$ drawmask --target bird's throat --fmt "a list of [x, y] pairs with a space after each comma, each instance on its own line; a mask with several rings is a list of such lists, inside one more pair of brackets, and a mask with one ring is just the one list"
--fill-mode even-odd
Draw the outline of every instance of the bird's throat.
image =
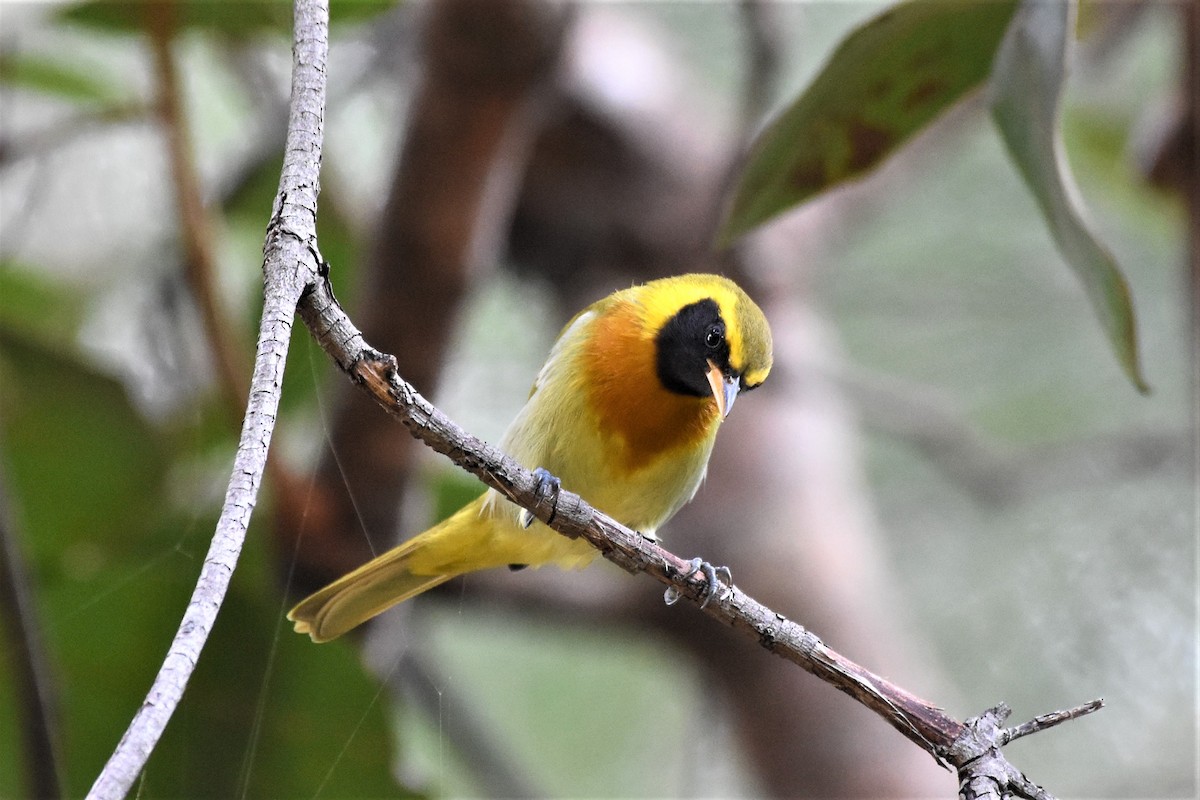
[[663, 387], [656, 370], [653, 342], [648, 341], [635, 307], [621, 307], [597, 319], [597, 329], [590, 339], [585, 356], [589, 405], [597, 417], [599, 429], [610, 433], [621, 451], [625, 469], [638, 470], [689, 447], [700, 447], [713, 436], [720, 421], [720, 414], [713, 396], [695, 397], [670, 391]]

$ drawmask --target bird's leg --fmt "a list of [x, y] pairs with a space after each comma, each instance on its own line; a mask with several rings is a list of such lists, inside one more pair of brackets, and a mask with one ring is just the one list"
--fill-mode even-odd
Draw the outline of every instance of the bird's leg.
[[[551, 504], [551, 512], [548, 518], [548, 522], [552, 522], [556, 514], [558, 499], [562, 481], [542, 467], [538, 467], [534, 471], [535, 485], [534, 490], [539, 499], [539, 505], [548, 500]], [[521, 509], [519, 520], [523, 528], [529, 528], [536, 517], [529, 509]], [[527, 568], [527, 564], [514, 564], [508, 564], [510, 570], [515, 572]]]
[[[700, 608], [705, 608], [714, 597], [718, 597], [722, 592], [722, 585], [718, 578], [723, 577], [726, 584], [732, 586], [732, 575], [730, 569], [725, 566], [715, 567], [699, 557], [695, 557], [690, 561], [688, 570], [682, 573], [682, 577], [687, 578], [699, 571], [705, 575], [707, 582]], [[678, 601], [680, 595], [676, 588], [672, 586], [667, 589], [664, 595], [664, 600], [667, 605], [671, 605]]]
[[[533, 472], [535, 480], [534, 492], [539, 496], [539, 505], [543, 502], [550, 502], [551, 511], [547, 523], [553, 522], [556, 514], [558, 498], [561, 490], [561, 481], [542, 467], [538, 467]], [[524, 508], [521, 513], [520, 520], [522, 527], [527, 528], [531, 525], [535, 518], [532, 512]]]

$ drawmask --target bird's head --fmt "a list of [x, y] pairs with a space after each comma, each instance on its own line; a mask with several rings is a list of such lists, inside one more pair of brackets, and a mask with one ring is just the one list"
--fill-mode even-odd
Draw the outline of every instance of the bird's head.
[[724, 277], [705, 274], [690, 274], [652, 282], [644, 286], [643, 306], [648, 314], [649, 329], [654, 332], [657, 377], [666, 391], [689, 396], [714, 398], [721, 418], [727, 416], [739, 392], [756, 388], [765, 380], [772, 366], [772, 340], [769, 326], [762, 311], [739, 286]]

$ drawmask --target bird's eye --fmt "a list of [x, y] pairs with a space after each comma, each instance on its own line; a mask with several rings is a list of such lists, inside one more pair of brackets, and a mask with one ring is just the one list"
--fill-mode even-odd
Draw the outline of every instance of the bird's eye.
[[711, 351], [719, 348], [724, 340], [723, 331], [719, 326], [712, 326], [705, 335], [705, 344]]

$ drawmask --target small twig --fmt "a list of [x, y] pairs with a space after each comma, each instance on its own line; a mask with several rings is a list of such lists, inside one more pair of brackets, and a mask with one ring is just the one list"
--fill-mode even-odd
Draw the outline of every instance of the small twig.
[[1104, 698], [1098, 698], [1089, 702], [1070, 709], [1040, 715], [1027, 722], [1013, 728], [1004, 729], [996, 744], [1002, 746], [1021, 737], [1042, 731], [1071, 720], [1097, 711], [1104, 706]]
[[126, 732], [89, 792], [89, 798], [116, 800], [127, 795], [153, 751], [182, 696], [226, 594], [256, 501], [278, 410], [283, 373], [296, 305], [306, 285], [316, 280], [315, 227], [325, 101], [325, 68], [328, 50], [328, 6], [326, 0], [296, 0], [293, 58], [292, 96], [283, 169], [264, 248], [264, 306], [247, 409], [221, 516], [191, 599], [159, 673]]
[[1000, 748], [1017, 738], [1040, 731], [1099, 710], [1105, 704], [1101, 698], [1070, 709], [1041, 715], [1028, 722], [1014, 728], [1005, 728], [1001, 725], [1011, 714], [1011, 708], [1002, 703], [965, 722], [961, 735], [951, 746], [947, 754], [951, 762], [957, 765], [960, 784], [960, 796], [965, 800], [1000, 798], [1014, 796], [1036, 800], [1053, 800], [1053, 796], [1010, 765], [1001, 753]]

